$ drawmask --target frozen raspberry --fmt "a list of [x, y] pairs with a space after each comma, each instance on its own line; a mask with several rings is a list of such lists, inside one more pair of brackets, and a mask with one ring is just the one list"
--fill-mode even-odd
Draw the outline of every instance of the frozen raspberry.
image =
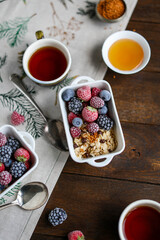
[[73, 138], [79, 137], [81, 133], [81, 130], [77, 127], [73, 127], [75, 126], [71, 127], [70, 131]]
[[87, 126], [87, 130], [91, 133], [93, 133], [98, 132], [99, 128], [98, 124], [93, 122], [93, 123], [88, 124]]
[[20, 125], [21, 124], [25, 121], [25, 119], [23, 115], [21, 115], [15, 111], [14, 111], [11, 116], [11, 124], [12, 124], [16, 126]]
[[8, 171], [4, 171], [0, 173], [0, 184], [3, 185], [8, 185], [12, 180], [12, 176]]
[[90, 105], [95, 108], [102, 108], [104, 105], [104, 101], [99, 97], [95, 96], [93, 97], [92, 97], [90, 101]]
[[85, 107], [82, 111], [82, 116], [85, 121], [90, 122], [94, 122], [98, 117], [98, 113], [97, 109], [96, 109], [92, 107], [88, 106], [89, 107]]
[[93, 87], [91, 93], [93, 98], [93, 96], [98, 96], [101, 91], [101, 89], [94, 87], [94, 89]]
[[27, 170], [30, 168], [30, 164], [29, 161], [24, 162], [25, 165]]
[[73, 231], [68, 234], [68, 240], [85, 240], [84, 235], [81, 231], [77, 230]]
[[5, 165], [4, 164], [0, 162], [0, 172], [4, 171], [5, 169]]
[[84, 101], [89, 101], [91, 98], [91, 88], [88, 86], [84, 86], [82, 87], [77, 90], [77, 94], [78, 98], [79, 98]]
[[30, 159], [30, 155], [28, 151], [25, 149], [21, 147], [22, 148], [17, 149], [14, 154], [14, 158], [19, 161], [21, 162], [25, 162], [29, 160]]
[[0, 132], [0, 147], [5, 145], [7, 141], [7, 139], [5, 135], [4, 134]]
[[77, 115], [72, 112], [71, 111], [68, 115], [68, 121], [71, 125], [73, 120], [73, 119], [77, 117]]

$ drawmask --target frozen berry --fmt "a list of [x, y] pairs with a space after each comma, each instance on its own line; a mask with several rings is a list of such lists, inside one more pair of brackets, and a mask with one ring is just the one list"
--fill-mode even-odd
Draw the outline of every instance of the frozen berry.
[[20, 149], [20, 143], [17, 139], [12, 136], [8, 137], [6, 145], [10, 146], [12, 149], [12, 153], [14, 153], [19, 147]]
[[93, 87], [91, 93], [93, 98], [93, 96], [98, 96], [101, 91], [101, 89], [94, 87], [94, 89]]
[[81, 127], [83, 123], [83, 120], [81, 118], [77, 117], [75, 118], [74, 118], [72, 122], [73, 126], [77, 127]]
[[75, 97], [71, 98], [71, 99], [68, 104], [68, 107], [69, 111], [74, 112], [72, 113], [79, 114], [80, 113], [83, 107], [82, 102], [81, 100]]
[[78, 98], [79, 98], [84, 101], [89, 101], [91, 98], [91, 88], [88, 86], [84, 86], [82, 87], [81, 87], [77, 90], [77, 94]]
[[4, 171], [5, 170], [5, 166], [1, 161], [0, 163], [0, 172]]
[[70, 131], [73, 138], [79, 137], [81, 133], [81, 130], [77, 127], [73, 127], [75, 126], [71, 127]]
[[24, 116], [20, 114], [15, 111], [14, 111], [11, 116], [11, 124], [15, 125], [16, 126], [17, 126], [23, 123], [25, 120]]
[[12, 180], [12, 176], [8, 171], [4, 171], [0, 173], [0, 184], [5, 186], [9, 184]]
[[98, 113], [101, 114], [105, 114], [109, 111], [108, 110], [107, 106], [104, 105], [103, 107], [98, 109]]
[[14, 158], [19, 161], [21, 162], [25, 162], [29, 160], [30, 159], [30, 155], [28, 151], [28, 150], [25, 149], [21, 147], [22, 148], [17, 149], [14, 154]]
[[5, 167], [7, 167], [7, 168], [11, 166], [12, 162], [12, 159], [10, 159], [6, 162], [5, 163]]
[[98, 113], [97, 109], [96, 109], [92, 107], [88, 106], [89, 107], [85, 107], [82, 111], [82, 116], [84, 120], [88, 122], [92, 122], [96, 120], [98, 117]]
[[30, 168], [30, 164], [29, 161], [24, 162], [25, 165], [27, 170]]
[[105, 101], [109, 101], [111, 99], [111, 95], [109, 91], [107, 90], [102, 90], [99, 95], [100, 97], [101, 98]]
[[0, 162], [4, 163], [8, 161], [10, 159], [12, 152], [12, 148], [9, 146], [5, 145], [1, 147], [0, 148]]
[[27, 168], [26, 169], [25, 163], [21, 162], [19, 162], [15, 161], [15, 163], [14, 161], [10, 169], [10, 171], [11, 175], [15, 178], [20, 178], [25, 172]]
[[68, 115], [68, 121], [71, 125], [73, 120], [73, 119], [77, 117], [77, 115], [72, 112], [71, 111]]
[[4, 134], [0, 132], [0, 147], [5, 145], [7, 141], [7, 139], [5, 135], [6, 134]]
[[67, 214], [64, 209], [60, 208], [55, 208], [53, 211], [52, 209], [48, 216], [48, 219], [50, 223], [54, 226], [56, 226], [63, 223], [67, 218]]
[[113, 126], [113, 120], [108, 117], [105, 115], [99, 115], [98, 120], [97, 118], [97, 122], [100, 128], [107, 130], [110, 130]]
[[85, 240], [84, 235], [81, 231], [77, 230], [73, 231], [68, 234], [68, 240]]
[[104, 102], [103, 99], [99, 98], [101, 97], [93, 96], [95, 97], [92, 97], [90, 101], [90, 105], [95, 108], [102, 108], [104, 106]]
[[99, 128], [98, 124], [94, 122], [93, 123], [89, 123], [87, 126], [87, 130], [91, 133], [93, 133], [98, 132]]
[[70, 101], [71, 98], [75, 96], [75, 91], [72, 89], [66, 89], [62, 94], [62, 99], [65, 101]]

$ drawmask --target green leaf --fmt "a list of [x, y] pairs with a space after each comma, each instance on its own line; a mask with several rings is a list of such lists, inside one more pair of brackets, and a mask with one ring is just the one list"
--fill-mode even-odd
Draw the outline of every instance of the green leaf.
[[86, 3], [86, 7], [85, 5], [86, 9], [80, 8], [78, 8], [77, 14], [82, 15], [89, 15], [90, 18], [93, 18], [96, 14], [95, 10], [96, 6], [96, 2], [89, 1], [85, 1]]
[[[3, 107], [5, 107], [9, 108], [10, 111], [16, 111], [20, 114], [24, 116], [27, 124], [26, 125], [26, 131], [30, 132], [33, 137], [35, 138], [39, 138], [43, 133], [44, 125], [44, 121], [40, 115], [30, 103], [19, 90], [15, 89], [13, 89], [8, 92], [9, 93], [1, 94], [0, 95], [0, 102], [2, 103]], [[36, 91], [32, 89], [31, 88], [30, 93], [34, 93]]]
[[0, 39], [4, 38], [8, 38], [7, 39], [8, 44], [12, 47], [16, 46], [22, 42], [26, 33], [28, 30], [27, 26], [29, 21], [30, 21], [31, 17], [35, 16], [34, 15], [28, 18], [15, 18], [14, 20], [6, 21], [1, 24], [0, 25]]
[[4, 56], [5, 57], [0, 57], [0, 67], [1, 69], [3, 65], [5, 65], [7, 57], [6, 53]]

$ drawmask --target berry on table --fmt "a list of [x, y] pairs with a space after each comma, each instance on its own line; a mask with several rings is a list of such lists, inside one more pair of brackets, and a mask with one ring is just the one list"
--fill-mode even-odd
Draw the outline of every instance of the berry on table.
[[15, 178], [20, 178], [25, 172], [27, 168], [26, 169], [25, 163], [21, 162], [19, 162], [15, 161], [15, 163], [14, 161], [10, 169], [10, 171], [11, 175]]
[[68, 121], [71, 125], [73, 120], [73, 119], [77, 117], [77, 115], [72, 112], [71, 111], [68, 115]]
[[74, 112], [72, 113], [79, 114], [80, 113], [83, 107], [82, 102], [82, 101], [75, 97], [71, 98], [71, 99], [68, 104], [68, 107], [69, 111]]
[[82, 112], [82, 116], [84, 120], [88, 122], [92, 122], [95, 121], [98, 117], [98, 113], [97, 109], [96, 109], [92, 107], [88, 106], [88, 107], [83, 108]]
[[107, 106], [104, 105], [103, 107], [98, 109], [98, 113], [101, 114], [105, 114], [109, 111], [108, 110]]
[[6, 134], [4, 134], [0, 132], [0, 147], [5, 145], [7, 141], [7, 139], [5, 135]]
[[101, 97], [93, 96], [95, 97], [92, 97], [90, 101], [90, 105], [95, 108], [102, 108], [104, 106], [104, 102], [103, 99], [99, 98]]
[[81, 132], [80, 128], [74, 126], [70, 128], [70, 131], [73, 138], [79, 137], [81, 133]]
[[9, 146], [5, 145], [1, 147], [0, 148], [0, 162], [4, 163], [8, 161], [10, 159], [12, 152], [12, 148]]
[[53, 211], [52, 209], [48, 216], [48, 219], [50, 223], [54, 226], [56, 226], [63, 223], [67, 218], [67, 214], [64, 209], [60, 208], [58, 208], [56, 207]]
[[62, 94], [62, 99], [65, 101], [70, 101], [71, 98], [75, 96], [75, 91], [72, 89], [66, 89]]
[[21, 147], [22, 148], [17, 149], [14, 154], [14, 158], [19, 161], [21, 162], [25, 162], [29, 160], [30, 159], [30, 155], [28, 151], [28, 150], [25, 149]]
[[8, 171], [4, 171], [0, 173], [0, 184], [5, 186], [9, 184], [12, 180], [12, 176]]
[[99, 127], [97, 123], [93, 122], [91, 124], [90, 122], [87, 126], [87, 128], [88, 132], [93, 133], [98, 132], [99, 131]]
[[111, 99], [111, 95], [109, 91], [107, 90], [102, 90], [99, 95], [100, 97], [101, 98], [105, 101], [109, 101]]
[[80, 128], [82, 126], [83, 122], [83, 120], [81, 118], [77, 117], [75, 118], [74, 118], [72, 122], [73, 126]]
[[113, 120], [108, 117], [105, 115], [99, 115], [98, 120], [97, 118], [97, 123], [99, 126], [101, 128], [109, 131], [113, 126]]
[[11, 116], [11, 124], [17, 126], [23, 123], [25, 120], [24, 116], [15, 111], [14, 111]]
[[68, 234], [68, 240], [85, 240], [84, 235], [81, 231], [77, 230], [73, 231]]
[[98, 96], [101, 91], [101, 89], [95, 87], [91, 89], [93, 90], [91, 92], [92, 98], [94, 96]]
[[91, 99], [91, 88], [88, 86], [82, 86], [84, 87], [79, 87], [81, 88], [77, 89], [77, 94], [78, 98], [80, 98], [82, 100], [87, 102], [88, 101]]
[[4, 171], [5, 170], [5, 166], [1, 161], [0, 163], [0, 172]]
[[9, 137], [8, 137], [6, 145], [10, 146], [12, 149], [12, 153], [14, 153], [19, 147], [20, 149], [20, 142], [12, 136], [11, 136]]

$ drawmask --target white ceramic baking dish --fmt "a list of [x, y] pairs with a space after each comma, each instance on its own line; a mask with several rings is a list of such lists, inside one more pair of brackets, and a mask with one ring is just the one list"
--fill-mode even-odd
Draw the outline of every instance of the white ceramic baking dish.
[[[60, 90], [59, 95], [59, 101], [65, 130], [69, 149], [70, 154], [73, 160], [79, 163], [84, 163], [86, 162], [91, 165], [97, 167], [102, 167], [108, 165], [111, 161], [113, 157], [119, 154], [124, 150], [125, 146], [125, 142], [121, 126], [116, 108], [114, 99], [111, 87], [109, 83], [107, 81], [103, 80], [96, 80], [96, 81], [89, 77], [85, 76], [80, 76], [75, 79], [70, 86], [65, 87]], [[96, 87], [107, 90], [111, 93], [111, 100], [110, 100], [108, 105], [109, 111], [109, 115], [114, 121], [114, 130], [116, 138], [118, 144], [116, 149], [113, 152], [106, 154], [94, 157], [87, 158], [81, 159], [76, 156], [74, 150], [73, 143], [73, 139], [70, 133], [69, 122], [68, 124], [67, 113], [66, 104], [63, 100], [62, 98], [62, 94], [66, 89], [71, 88], [75, 90], [86, 85], [87, 85], [91, 87], [91, 88]]]
[[18, 179], [7, 188], [0, 194], [0, 198], [1, 197], [4, 195], [10, 190], [19, 182], [21, 181], [27, 176], [37, 167], [39, 160], [37, 154], [36, 155], [34, 148], [35, 150], [35, 141], [33, 138], [29, 133], [21, 131], [17, 131], [16, 128], [10, 125], [5, 125], [1, 127], [0, 128], [0, 132], [1, 132], [7, 136], [7, 137], [12, 136], [14, 137], [21, 143], [22, 147], [23, 147], [29, 151], [31, 158], [31, 166], [29, 170], [21, 177]]

